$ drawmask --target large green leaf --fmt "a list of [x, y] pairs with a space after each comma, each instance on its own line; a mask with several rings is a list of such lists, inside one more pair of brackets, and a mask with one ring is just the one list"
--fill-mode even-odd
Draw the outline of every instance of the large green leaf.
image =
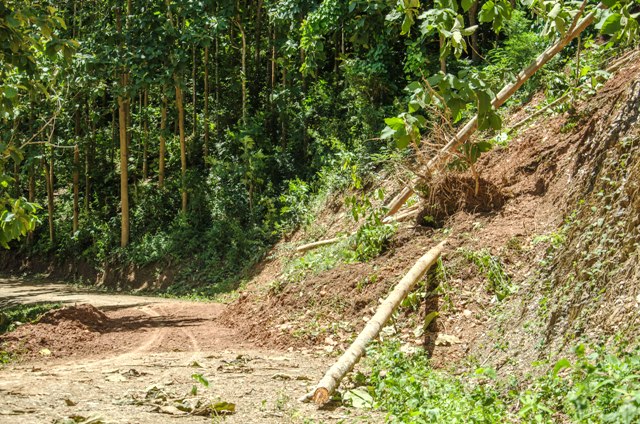
[[611, 35], [615, 34], [622, 29], [622, 15], [617, 13], [613, 13], [607, 17], [602, 23], [600, 31], [602, 34]]

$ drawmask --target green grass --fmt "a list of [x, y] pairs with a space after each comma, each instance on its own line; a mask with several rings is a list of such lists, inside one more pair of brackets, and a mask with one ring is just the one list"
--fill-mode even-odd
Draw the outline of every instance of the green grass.
[[61, 308], [61, 304], [57, 303], [39, 303], [41, 304], [19, 305], [11, 306], [0, 310], [0, 334], [13, 331], [19, 323], [29, 323], [37, 321], [41, 315], [53, 309]]
[[570, 359], [562, 358], [554, 363], [544, 362], [533, 365], [548, 367], [537, 377], [498, 377], [492, 368], [481, 368], [456, 375], [431, 368], [425, 352], [408, 355], [401, 352], [399, 342], [389, 342], [372, 347], [368, 353], [371, 370], [366, 389], [374, 401], [374, 407], [387, 412], [387, 422], [412, 423], [497, 423], [509, 422], [520, 423], [640, 423], [640, 348], [629, 349], [598, 346], [587, 349], [584, 345], [577, 345]]

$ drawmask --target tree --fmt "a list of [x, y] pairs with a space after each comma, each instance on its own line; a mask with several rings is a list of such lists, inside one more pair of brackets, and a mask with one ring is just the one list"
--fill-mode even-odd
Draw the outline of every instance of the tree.
[[8, 249], [10, 241], [21, 238], [34, 229], [38, 220], [36, 214], [38, 206], [18, 195], [12, 196], [8, 190], [16, 180], [7, 171], [6, 166], [11, 159], [17, 168], [24, 159], [22, 150], [15, 142], [18, 122], [14, 120], [16, 111], [25, 97], [36, 92], [47, 92], [47, 88], [40, 83], [37, 77], [41, 69], [39, 62], [43, 56], [54, 57], [60, 52], [69, 60], [76, 43], [58, 37], [56, 31], [65, 27], [64, 21], [55, 8], [50, 6], [46, 7], [38, 2], [18, 0], [8, 0], [0, 4], [0, 39], [4, 40], [0, 45], [0, 91], [0, 119], [14, 122], [13, 131], [0, 140], [0, 245]]

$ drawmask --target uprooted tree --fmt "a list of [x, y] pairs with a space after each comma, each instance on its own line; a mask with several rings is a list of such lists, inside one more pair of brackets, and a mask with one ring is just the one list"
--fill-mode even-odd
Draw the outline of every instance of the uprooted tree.
[[[463, 120], [472, 109], [476, 113], [428, 159], [419, 167], [419, 177], [403, 188], [386, 206], [387, 216], [394, 216], [414, 193], [413, 186], [435, 175], [444, 170], [451, 169], [465, 170], [470, 168], [475, 177], [477, 194], [479, 181], [474, 165], [483, 153], [492, 149], [492, 143], [472, 140], [472, 135], [478, 130], [488, 130], [499, 131], [502, 127], [502, 120], [496, 110], [504, 104], [536, 73], [595, 22], [598, 32], [616, 42], [628, 43], [637, 39], [640, 32], [633, 1], [627, 0], [616, 1], [610, 0], [599, 3], [584, 0], [577, 8], [555, 1], [530, 0], [523, 2], [544, 24], [543, 33], [555, 40], [550, 46], [508, 83], [495, 95], [485, 80], [485, 75], [464, 70], [455, 75], [446, 72], [446, 59], [453, 54], [457, 59], [468, 47], [465, 38], [477, 31], [477, 26], [464, 27], [464, 20], [457, 2], [452, 0], [437, 0], [434, 7], [419, 15], [419, 2], [405, 1], [400, 9], [405, 15], [402, 33], [409, 33], [416, 20], [421, 21], [419, 28], [425, 38], [437, 35], [440, 41], [440, 56], [442, 63], [440, 72], [422, 80], [412, 82], [405, 88], [409, 95], [408, 110], [396, 116], [385, 120], [386, 126], [382, 132], [381, 139], [394, 139], [399, 149], [411, 147], [418, 153], [421, 149], [423, 133], [427, 131], [427, 138], [431, 135], [434, 123], [433, 115], [447, 120], [446, 126], [450, 128]], [[513, 11], [509, 1], [490, 1], [483, 5], [478, 15], [480, 23], [490, 23], [494, 31], [498, 33]], [[335, 242], [340, 239], [336, 238], [305, 245], [304, 251]], [[462, 12], [468, 12], [472, 5], [470, 1], [462, 1]], [[424, 115], [435, 110], [441, 111]]]
[[[493, 147], [490, 143], [470, 140], [476, 130], [501, 130], [502, 121], [496, 110], [507, 102], [519, 88], [572, 41], [578, 37], [598, 18], [596, 27], [600, 33], [622, 42], [627, 42], [637, 39], [639, 31], [637, 19], [639, 13], [633, 13], [633, 2], [629, 0], [616, 1], [610, 0], [593, 5], [588, 0], [584, 0], [577, 9], [554, 1], [531, 0], [524, 3], [544, 21], [544, 33], [558, 39], [495, 95], [484, 81], [483, 75], [464, 72], [454, 75], [441, 72], [421, 81], [412, 82], [406, 89], [410, 94], [408, 110], [396, 117], [386, 119], [387, 126], [382, 133], [382, 139], [393, 138], [400, 149], [412, 146], [419, 151], [421, 142], [421, 129], [427, 127], [428, 119], [419, 113], [433, 107], [445, 109], [444, 115], [451, 118], [454, 123], [463, 119], [465, 110], [475, 108], [476, 114], [438, 151], [422, 167], [420, 174], [428, 177], [446, 168], [472, 168], [481, 155]], [[437, 12], [430, 10], [423, 14], [424, 20], [421, 27], [424, 34], [431, 34], [434, 28], [448, 36], [441, 45], [441, 57], [445, 57], [453, 50], [457, 56], [467, 47], [462, 36], [474, 32], [475, 28], [462, 28], [460, 14], [449, 29], [443, 29], [443, 20], [433, 20]], [[481, 22], [493, 22], [493, 27], [497, 32], [511, 13], [510, 2], [487, 2], [479, 15]], [[394, 215], [414, 193], [410, 184], [387, 205], [388, 215]], [[438, 4], [447, 11], [446, 16], [453, 16], [457, 11], [456, 2], [442, 1]], [[471, 3], [463, 1], [463, 9], [467, 11]], [[479, 187], [476, 175], [476, 193]]]

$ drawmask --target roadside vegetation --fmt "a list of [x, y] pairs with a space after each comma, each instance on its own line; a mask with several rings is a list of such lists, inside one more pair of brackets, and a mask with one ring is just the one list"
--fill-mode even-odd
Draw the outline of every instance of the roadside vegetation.
[[523, 379], [498, 377], [494, 369], [482, 367], [471, 367], [468, 372], [454, 376], [444, 371], [432, 369], [424, 354], [419, 351], [409, 355], [402, 353], [397, 343], [390, 342], [373, 347], [370, 352], [371, 374], [368, 378], [365, 392], [370, 400], [369, 405], [388, 411], [389, 422], [404, 422], [421, 423], [440, 422], [461, 423], [465, 422], [486, 423], [520, 422], [535, 423], [573, 422], [578, 423], [632, 423], [640, 420], [640, 352], [637, 347], [630, 349], [620, 346], [613, 351], [603, 346], [575, 346], [571, 359], [563, 358], [554, 363], [542, 362], [533, 365], [543, 373]]

